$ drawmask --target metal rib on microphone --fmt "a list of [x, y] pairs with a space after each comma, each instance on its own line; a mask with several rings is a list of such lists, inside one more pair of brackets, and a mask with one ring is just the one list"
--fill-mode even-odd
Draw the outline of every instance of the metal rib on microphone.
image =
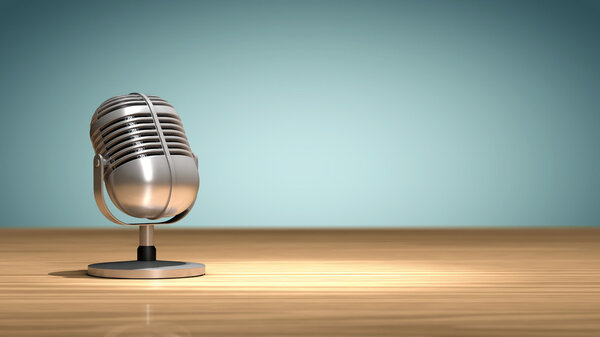
[[[95, 264], [89, 266], [88, 273], [94, 276], [128, 278], [157, 278], [194, 276], [204, 274], [204, 265], [190, 263], [166, 261], [156, 261], [156, 252], [153, 241], [153, 225], [174, 223], [187, 215], [193, 206], [199, 188], [198, 161], [191, 149], [180, 118], [173, 106], [160, 97], [135, 93], [111, 98], [103, 102], [94, 113], [90, 126], [90, 136], [95, 153], [94, 162], [94, 195], [99, 209], [106, 218], [118, 224], [140, 226], [140, 245], [138, 249], [138, 260]], [[127, 223], [118, 219], [109, 209], [106, 204], [103, 191], [104, 185], [114, 205], [124, 213], [133, 217], [154, 220], [167, 217], [172, 217], [166, 221], [155, 223]]]

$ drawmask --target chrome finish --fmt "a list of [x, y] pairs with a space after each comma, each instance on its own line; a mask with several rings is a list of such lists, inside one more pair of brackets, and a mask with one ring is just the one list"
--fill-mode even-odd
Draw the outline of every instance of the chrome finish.
[[[125, 223], [116, 218], [108, 208], [105, 202], [104, 195], [104, 173], [105, 161], [102, 156], [97, 154], [94, 158], [94, 196], [98, 207], [101, 213], [108, 219], [115, 223], [125, 225], [149, 225], [146, 223]], [[151, 208], [151, 204], [142, 204], [141, 206], [130, 203], [140, 199], [140, 197], [135, 195], [136, 191], [133, 185], [125, 192], [133, 193], [134, 200], [129, 200], [127, 205], [131, 205], [133, 211], [141, 209], [142, 212], [147, 211]], [[143, 194], [141, 198], [144, 201], [144, 196], [157, 196], [160, 189], [164, 190], [164, 186], [151, 186], [146, 186], [147, 190], [141, 189], [138, 185], [138, 188]], [[163, 222], [153, 223], [154, 225], [159, 224], [167, 224], [177, 222], [186, 216], [192, 208], [193, 203], [186, 209], [172, 218]], [[110, 195], [116, 191], [122, 191], [118, 188], [116, 189], [109, 189], [109, 195], [114, 202], [119, 198], [119, 194]], [[126, 180], [127, 176], [124, 174], [116, 176]], [[187, 192], [193, 192], [195, 201], [196, 189]], [[123, 209], [120, 205], [115, 203], [116, 206]], [[174, 162], [178, 162], [177, 155]], [[194, 157], [195, 163], [197, 163], [197, 158]], [[131, 195], [126, 193], [125, 197]], [[125, 180], [124, 185], [128, 186]]]
[[160, 141], [162, 149], [163, 148], [169, 172], [170, 180], [168, 197], [164, 207], [161, 211], [159, 216], [155, 217], [150, 217], [151, 219], [161, 217], [165, 212], [169, 206], [171, 199], [173, 188], [176, 182], [174, 171], [174, 166], [172, 158], [167, 144], [165, 138], [161, 125], [161, 123], [155, 110], [154, 111], [154, 106], [150, 99], [146, 96], [142, 94], [139, 94], [147, 104], [149, 109], [156, 128]]
[[154, 226], [152, 225], [144, 225], [146, 226], [141, 225], [143, 226], [139, 226], [139, 246], [154, 246]]
[[148, 279], [171, 278], [192, 277], [205, 275], [205, 265], [198, 263], [170, 261], [125, 261], [101, 263], [88, 265], [88, 275], [107, 278]]
[[96, 155], [94, 159], [94, 195], [100, 211], [110, 220], [119, 224], [128, 224], [117, 219], [106, 206], [103, 193], [104, 184], [111, 200], [119, 210], [131, 216], [153, 220], [168, 217], [173, 218], [157, 224], [171, 223], [180, 220], [189, 212], [195, 201], [199, 184], [197, 160], [191, 149], [180, 119], [176, 111], [167, 101], [156, 96], [148, 96], [138, 93], [114, 97], [103, 102], [94, 114], [90, 126], [90, 136]]
[[[114, 223], [126, 225], [139, 225], [139, 245], [154, 250], [154, 225], [172, 223], [180, 220], [188, 214], [196, 199], [199, 184], [197, 156], [192, 152], [180, 119], [176, 111], [167, 101], [155, 96], [134, 93], [111, 98], [102, 103], [95, 112], [90, 125], [90, 137], [95, 153], [93, 163], [94, 195], [98, 208], [103, 215]], [[191, 277], [205, 275], [205, 265], [196, 263], [168, 261], [122, 261], [92, 264], [88, 266], [88, 275], [111, 278], [140, 278], [145, 279]], [[117, 208], [130, 216], [153, 220], [170, 216], [168, 220], [156, 223], [126, 223], [115, 217], [106, 205], [104, 194], [105, 185], [109, 196]], [[155, 258], [141, 258], [138, 251], [138, 260], [146, 260]]]

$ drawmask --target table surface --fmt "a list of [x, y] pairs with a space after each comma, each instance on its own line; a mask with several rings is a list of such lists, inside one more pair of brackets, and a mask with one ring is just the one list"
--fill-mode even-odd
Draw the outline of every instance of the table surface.
[[207, 276], [166, 280], [125, 280], [94, 278], [84, 274], [88, 263], [134, 259], [138, 236], [135, 228], [109, 230], [25, 229], [0, 229], [0, 336], [389, 336], [600, 336], [600, 228], [546, 229], [308, 230], [175, 230], [162, 227], [155, 231], [159, 259], [198, 262], [207, 264]]

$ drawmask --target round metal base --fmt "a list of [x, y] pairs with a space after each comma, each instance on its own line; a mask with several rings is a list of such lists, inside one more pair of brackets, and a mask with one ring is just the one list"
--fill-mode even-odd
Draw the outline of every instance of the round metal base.
[[170, 261], [137, 261], [127, 261], [111, 262], [91, 264], [88, 267], [88, 275], [109, 278], [136, 279], [151, 279], [174, 278], [178, 278], [200, 276], [205, 274], [205, 265], [197, 263]]

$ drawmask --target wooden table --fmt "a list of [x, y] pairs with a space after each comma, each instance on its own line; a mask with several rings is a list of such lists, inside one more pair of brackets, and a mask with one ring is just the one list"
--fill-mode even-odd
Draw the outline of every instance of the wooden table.
[[205, 277], [169, 280], [119, 280], [88, 277], [84, 272], [88, 263], [134, 259], [138, 233], [133, 229], [97, 230], [0, 229], [0, 336], [7, 336], [336, 336], [600, 336], [600, 228], [593, 229], [335, 230], [172, 230], [157, 227], [156, 237], [159, 259], [200, 262], [208, 265]]

